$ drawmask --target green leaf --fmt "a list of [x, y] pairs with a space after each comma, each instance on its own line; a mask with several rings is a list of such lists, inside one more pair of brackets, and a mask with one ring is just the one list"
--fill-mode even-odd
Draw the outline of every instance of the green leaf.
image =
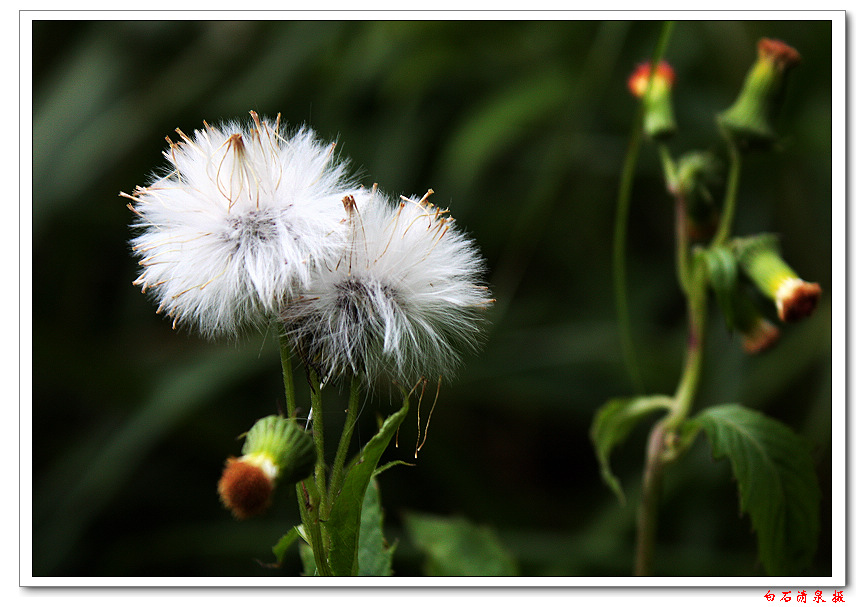
[[590, 431], [591, 439], [595, 447], [596, 455], [599, 461], [601, 476], [606, 483], [617, 496], [623, 505], [625, 501], [624, 493], [617, 477], [612, 473], [609, 462], [609, 457], [613, 448], [625, 440], [635, 425], [649, 414], [664, 409], [669, 409], [672, 404], [672, 398], [662, 395], [619, 398], [610, 400], [596, 412]]
[[736, 321], [736, 310], [735, 305], [738, 289], [738, 267], [736, 255], [729, 247], [718, 246], [703, 250], [700, 254], [702, 259], [705, 263], [710, 284], [714, 292], [728, 329], [733, 331]]
[[359, 572], [358, 552], [362, 509], [366, 491], [381, 456], [409, 410], [409, 401], [406, 397], [402, 408], [387, 419], [379, 431], [365, 446], [348, 468], [342, 489], [335, 498], [327, 520], [322, 522], [331, 538], [329, 561], [333, 575], [356, 576]]
[[367, 488], [362, 509], [360, 525], [358, 555], [360, 576], [393, 576], [392, 565], [393, 553], [397, 545], [389, 546], [384, 536], [383, 523], [384, 519], [377, 482], [373, 478]]
[[299, 545], [299, 552], [303, 568], [303, 574], [310, 577], [317, 576], [317, 566], [315, 560], [315, 556], [312, 548], [307, 542], [301, 542]]
[[796, 575], [809, 565], [815, 552], [819, 534], [819, 509], [820, 493], [816, 474], [806, 441], [795, 434], [789, 427], [758, 412], [736, 405], [723, 405], [707, 409], [687, 423], [704, 429], [712, 447], [714, 457], [730, 459], [739, 490], [741, 510], [749, 514], [757, 535], [760, 560], [769, 576]]
[[281, 537], [277, 544], [273, 546], [272, 551], [276, 558], [276, 566], [281, 566], [287, 549], [301, 536], [297, 527], [293, 527]]
[[491, 528], [474, 524], [460, 517], [449, 518], [418, 514], [409, 514], [406, 518], [406, 528], [416, 546], [425, 554], [424, 573], [430, 576], [517, 576], [518, 572], [516, 560], [502, 544]]

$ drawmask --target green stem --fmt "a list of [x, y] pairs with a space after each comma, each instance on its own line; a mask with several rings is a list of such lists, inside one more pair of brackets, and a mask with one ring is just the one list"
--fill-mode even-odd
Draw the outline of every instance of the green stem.
[[733, 141], [728, 141], [730, 161], [726, 192], [718, 228], [712, 242], [712, 246], [716, 246], [724, 244], [731, 234], [733, 220], [735, 215], [737, 197], [741, 171], [741, 153]]
[[646, 576], [651, 575], [653, 568], [657, 528], [658, 507], [660, 502], [664, 462], [662, 460], [666, 431], [663, 420], [654, 426], [649, 438], [647, 446], [646, 464], [643, 477], [641, 500], [638, 510], [636, 546], [634, 572], [635, 576]]
[[314, 370], [310, 369], [309, 372], [311, 407], [312, 412], [313, 434], [313, 439], [316, 452], [316, 462], [314, 476], [316, 488], [321, 499], [324, 499], [327, 494], [326, 487], [327, 483], [324, 444], [324, 435], [323, 408], [321, 390], [322, 387], [318, 375]]
[[678, 387], [673, 400], [673, 407], [671, 415], [667, 419], [666, 427], [671, 430], [675, 430], [685, 421], [691, 410], [701, 374], [704, 352], [705, 329], [706, 319], [706, 289], [705, 274], [701, 265], [696, 264], [691, 273], [688, 296], [688, 306], [689, 310], [687, 346], [683, 370]]
[[300, 508], [301, 517], [308, 540], [312, 549], [318, 574], [323, 577], [332, 575], [327, 559], [319, 516], [320, 508], [320, 497], [309, 494], [305, 482], [300, 482], [296, 486], [298, 501]]
[[327, 506], [329, 510], [341, 488], [345, 472], [344, 467], [351, 439], [358, 415], [360, 396], [360, 388], [361, 380], [355, 375], [351, 382], [348, 408], [346, 414], [346, 419], [335, 457], [329, 490]]
[[633, 180], [642, 137], [642, 112], [640, 110], [632, 128], [618, 192], [613, 248], [613, 273], [619, 331], [625, 363], [637, 393], [642, 392], [642, 382], [631, 333], [627, 294], [626, 259], [627, 224]]
[[[312, 548], [319, 575], [331, 575], [326, 556], [320, 521], [320, 505], [322, 493], [320, 489], [315, 491], [310, 495], [304, 482], [299, 482], [296, 486], [299, 510], [303, 524]], [[296, 401], [290, 345], [286, 336], [281, 333], [279, 337], [280, 353], [286, 401], [287, 415], [292, 416], [296, 409]], [[319, 396], [318, 402], [319, 418], [314, 420], [313, 434], [317, 452], [315, 482], [319, 482], [319, 463], [323, 462], [323, 439], [321, 435], [320, 420], [321, 401]]]
[[280, 332], [279, 341], [282, 369], [286, 401], [286, 415], [290, 417], [293, 416], [296, 409], [296, 402], [290, 346], [286, 335]]
[[[645, 110], [644, 105], [640, 104], [632, 126], [618, 190], [617, 198], [613, 248], [613, 276], [617, 317], [625, 364], [637, 393], [642, 393], [642, 382], [631, 331], [627, 294], [626, 265], [626, 250], [628, 215], [636, 165], [643, 135], [643, 121]], [[653, 70], [663, 56], [673, 29], [674, 22], [669, 21], [664, 24], [653, 54], [652, 60]]]

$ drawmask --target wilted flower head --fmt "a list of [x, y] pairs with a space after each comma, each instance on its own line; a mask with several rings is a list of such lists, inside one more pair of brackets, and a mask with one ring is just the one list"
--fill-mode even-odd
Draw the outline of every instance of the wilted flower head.
[[481, 281], [482, 260], [472, 240], [457, 228], [447, 211], [433, 205], [426, 199], [404, 198], [396, 206], [375, 190], [344, 198], [348, 230], [345, 249], [337, 264], [316, 266], [308, 289], [284, 309], [282, 316], [286, 331], [306, 363], [318, 369], [323, 378], [334, 378], [343, 374], [362, 375], [371, 381], [381, 374], [403, 385], [449, 373], [458, 363], [460, 350], [476, 346], [480, 333], [480, 313], [493, 302]]
[[271, 124], [251, 112], [252, 121], [247, 126], [232, 122], [216, 127], [206, 124], [191, 137], [178, 130], [181, 142], [171, 142], [164, 155], [171, 164], [171, 172], [126, 196], [134, 201], [129, 207], [138, 215], [134, 225], [142, 231], [131, 243], [143, 269], [134, 284], [152, 292], [162, 311], [179, 323], [196, 327], [205, 335], [233, 334], [246, 325], [261, 323], [274, 315], [285, 299], [307, 284], [316, 263], [334, 260], [342, 252], [341, 238], [329, 237], [343, 228], [343, 196], [357, 187], [346, 178], [346, 165], [333, 159], [333, 145], [322, 144], [310, 130], [302, 129], [291, 135], [279, 127], [279, 117]]

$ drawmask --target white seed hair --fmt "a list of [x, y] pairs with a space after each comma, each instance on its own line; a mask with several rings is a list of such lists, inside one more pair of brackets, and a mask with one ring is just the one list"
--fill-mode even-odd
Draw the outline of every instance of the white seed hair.
[[276, 122], [261, 119], [251, 111], [252, 123], [229, 122], [215, 127], [206, 123], [190, 137], [179, 130], [180, 142], [171, 142], [164, 155], [171, 165], [170, 171], [144, 187], [137, 187], [132, 195], [120, 193], [133, 201], [128, 207], [137, 215], [133, 227], [141, 232], [131, 241], [142, 270], [134, 283], [152, 294], [159, 306], [157, 311], [169, 315], [178, 324], [198, 329], [206, 337], [234, 335], [249, 326], [260, 325], [275, 317], [282, 305], [309, 284], [311, 273], [317, 265], [335, 263], [344, 249], [343, 235], [346, 225], [342, 197], [361, 190], [347, 175], [347, 165], [334, 158], [334, 145], [323, 144], [310, 129], [302, 128], [291, 135]]
[[370, 382], [381, 376], [409, 387], [422, 377], [433, 379], [454, 372], [462, 351], [476, 348], [481, 337], [482, 311], [493, 302], [482, 283], [483, 261], [473, 241], [456, 227], [447, 212], [426, 201], [431, 191], [422, 198], [403, 198], [395, 205], [374, 188], [344, 199], [348, 229], [344, 253], [335, 264], [320, 264], [313, 269], [309, 286], [283, 310], [282, 316], [287, 334], [306, 363], [317, 369], [321, 377], [332, 379], [348, 374], [364, 376]]

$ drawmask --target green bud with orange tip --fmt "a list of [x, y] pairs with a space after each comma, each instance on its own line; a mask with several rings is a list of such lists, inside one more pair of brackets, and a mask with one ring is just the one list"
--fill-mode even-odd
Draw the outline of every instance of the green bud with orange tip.
[[675, 82], [675, 73], [672, 67], [665, 61], [659, 61], [653, 71], [651, 62], [645, 62], [638, 65], [628, 80], [628, 87], [631, 93], [639, 99], [643, 100], [644, 108], [643, 128], [646, 135], [654, 139], [666, 139], [675, 134], [677, 128], [672, 105], [672, 92]]
[[312, 437], [298, 426], [294, 419], [272, 415], [261, 419], [247, 432], [241, 458], [229, 457], [218, 485], [218, 493], [223, 504], [237, 519], [245, 519], [263, 512], [269, 507], [277, 480], [293, 484], [308, 477], [312, 474], [316, 458]]
[[801, 57], [795, 49], [780, 40], [764, 38], [758, 42], [758, 57], [748, 73], [738, 97], [732, 106], [718, 116], [718, 123], [722, 131], [742, 149], [752, 149], [768, 147], [776, 141], [777, 135], [773, 127], [783, 95], [789, 70], [800, 63]]

